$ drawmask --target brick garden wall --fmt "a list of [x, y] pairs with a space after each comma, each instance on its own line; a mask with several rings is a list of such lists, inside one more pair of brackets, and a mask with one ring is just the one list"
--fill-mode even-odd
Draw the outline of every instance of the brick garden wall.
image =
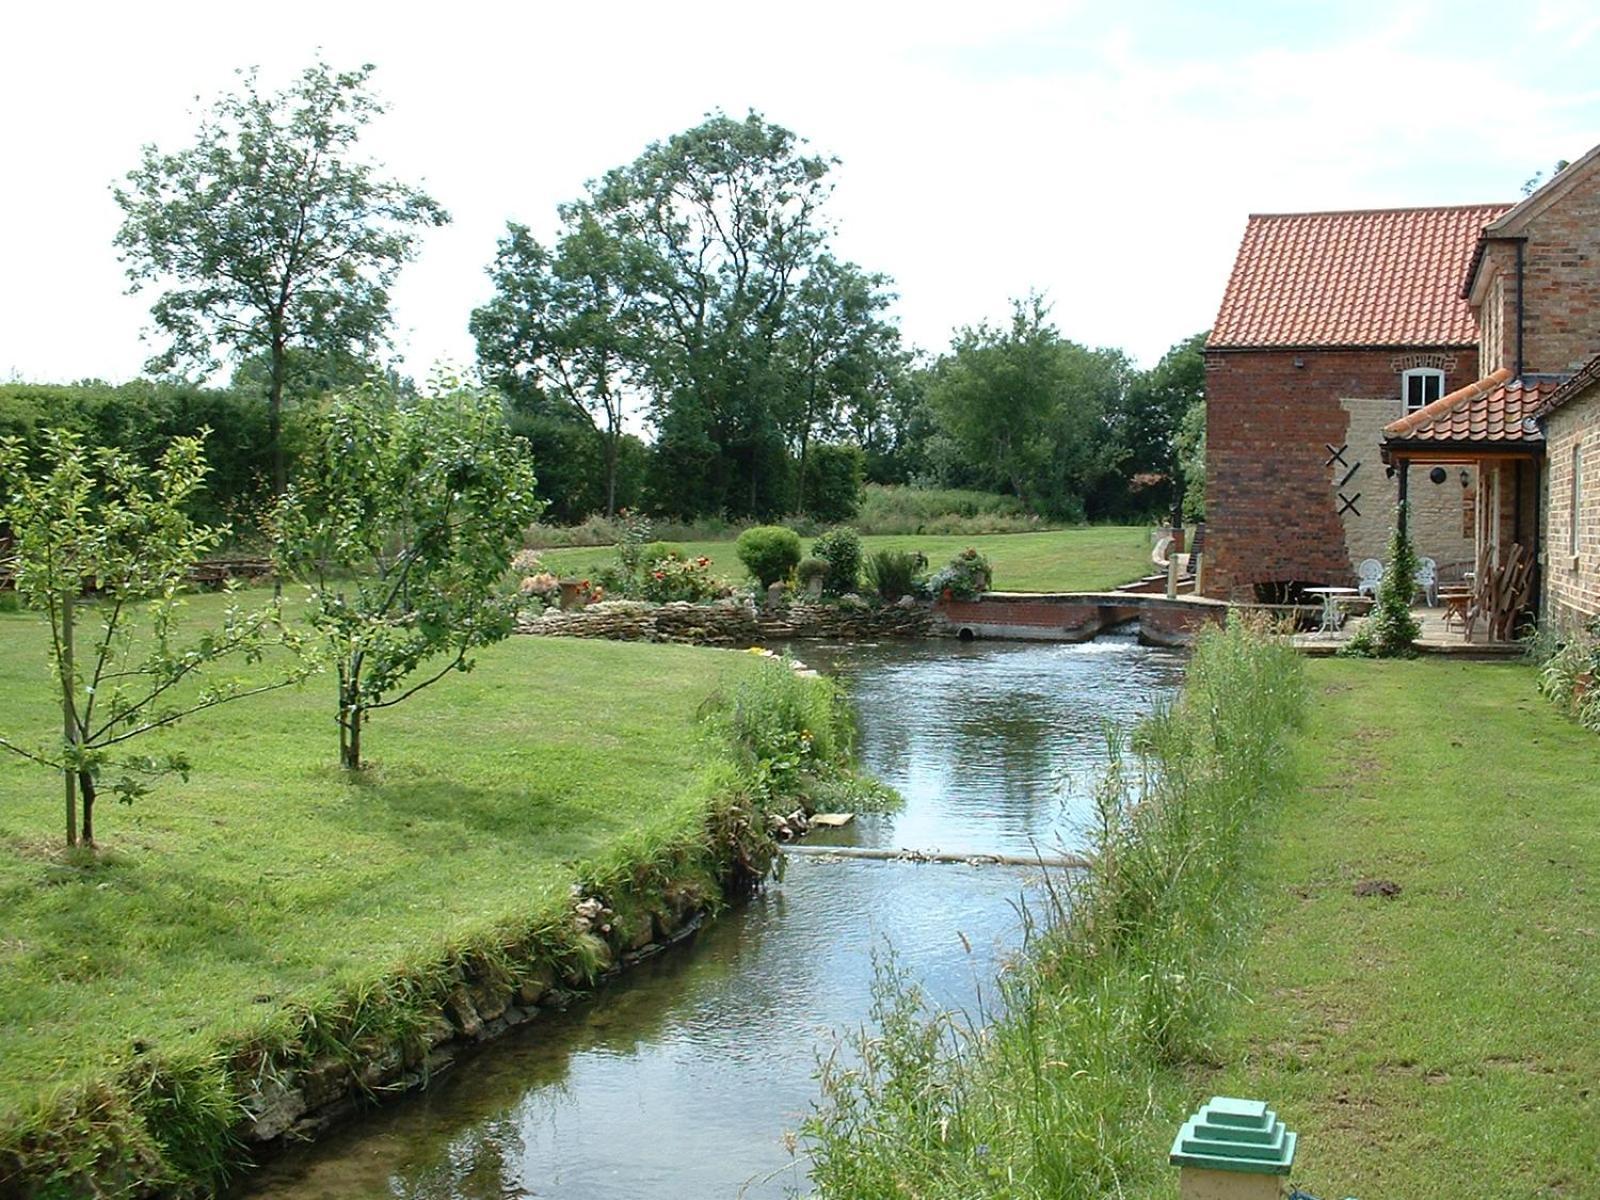
[[[1205, 574], [1207, 595], [1250, 601], [1255, 582], [1294, 581], [1311, 584], [1354, 582], [1353, 550], [1367, 549], [1371, 531], [1349, 530], [1339, 514], [1339, 494], [1360, 494], [1357, 506], [1363, 514], [1393, 511], [1397, 485], [1385, 477], [1377, 443], [1358, 444], [1352, 437], [1349, 400], [1374, 401], [1400, 415], [1400, 372], [1412, 365], [1441, 365], [1445, 370], [1444, 390], [1451, 391], [1479, 378], [1476, 348], [1416, 347], [1407, 349], [1210, 351], [1206, 354], [1208, 559]], [[1461, 529], [1460, 484], [1436, 488], [1413, 474], [1410, 491], [1419, 508], [1429, 508], [1422, 527], [1441, 533]], [[1328, 445], [1346, 446], [1345, 465], [1328, 466]], [[1430, 555], [1444, 562], [1455, 557], [1455, 544]], [[1370, 420], [1357, 421], [1356, 437], [1365, 441]], [[1341, 490], [1338, 484], [1352, 464], [1361, 465]], [[1431, 554], [1427, 542], [1418, 551]]]

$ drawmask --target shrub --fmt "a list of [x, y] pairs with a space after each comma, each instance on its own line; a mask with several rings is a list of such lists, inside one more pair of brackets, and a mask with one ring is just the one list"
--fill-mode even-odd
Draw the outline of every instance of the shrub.
[[641, 553], [641, 564], [646, 565], [653, 565], [665, 559], [685, 559], [684, 547], [679, 543], [657, 540], [649, 543], [644, 546]]
[[833, 522], [846, 520], [854, 516], [859, 506], [865, 474], [865, 455], [859, 446], [848, 444], [818, 444], [811, 447], [807, 460], [804, 512], [820, 521]]
[[644, 599], [656, 603], [665, 603], [679, 601], [700, 602], [713, 598], [723, 590], [722, 582], [710, 574], [710, 560], [703, 556], [690, 560], [677, 553], [669, 553], [649, 561], [641, 577], [640, 592]]
[[926, 557], [918, 552], [890, 550], [881, 550], [873, 554], [868, 561], [867, 576], [872, 586], [882, 600], [892, 603], [908, 595], [916, 595], [921, 589], [921, 576], [926, 566]]
[[826, 594], [837, 596], [856, 591], [862, 567], [863, 549], [860, 537], [855, 530], [848, 527], [838, 527], [825, 533], [813, 543], [812, 554], [825, 562], [827, 568], [824, 578], [823, 589]]
[[1411, 601], [1414, 595], [1419, 564], [1407, 527], [1407, 505], [1403, 503], [1398, 507], [1395, 527], [1390, 540], [1388, 564], [1376, 595], [1374, 607], [1360, 629], [1341, 652], [1354, 657], [1409, 657], [1414, 653], [1412, 643], [1420, 635], [1420, 626], [1411, 612]]
[[781, 526], [756, 526], [747, 530], [738, 537], [735, 546], [736, 554], [751, 576], [765, 588], [788, 577], [801, 560], [801, 544], [799, 535], [792, 530]]
[[1016, 498], [976, 490], [869, 484], [863, 491], [862, 502], [853, 523], [865, 534], [942, 534], [965, 535], [1035, 531], [1049, 527], [1036, 516], [1027, 514]]
[[827, 560], [819, 557], [814, 556], [803, 559], [796, 569], [797, 582], [803, 587], [808, 586], [816, 580], [825, 580], [830, 570], [830, 565]]
[[933, 595], [963, 600], [975, 599], [990, 588], [992, 581], [991, 563], [975, 548], [967, 547], [929, 580], [928, 588]]

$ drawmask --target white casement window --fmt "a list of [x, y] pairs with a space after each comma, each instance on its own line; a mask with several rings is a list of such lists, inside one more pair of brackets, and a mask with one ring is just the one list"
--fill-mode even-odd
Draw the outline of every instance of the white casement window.
[[1580, 514], [1582, 498], [1582, 442], [1573, 445], [1571, 459], [1571, 489], [1569, 519], [1569, 554], [1576, 560], [1580, 551]]
[[1444, 373], [1439, 369], [1419, 368], [1405, 371], [1402, 376], [1402, 393], [1407, 413], [1414, 412], [1441, 397], [1443, 393]]

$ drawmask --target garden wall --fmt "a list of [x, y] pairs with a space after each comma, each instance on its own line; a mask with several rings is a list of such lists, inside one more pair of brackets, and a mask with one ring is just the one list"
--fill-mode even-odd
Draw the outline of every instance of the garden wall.
[[795, 638], [861, 639], [926, 636], [932, 631], [933, 615], [926, 605], [871, 607], [863, 605], [797, 603], [774, 609], [758, 609], [748, 603], [729, 601], [711, 604], [671, 603], [656, 606], [634, 601], [605, 602], [572, 612], [552, 611], [519, 627], [519, 632], [538, 635], [727, 646], [743, 646]]

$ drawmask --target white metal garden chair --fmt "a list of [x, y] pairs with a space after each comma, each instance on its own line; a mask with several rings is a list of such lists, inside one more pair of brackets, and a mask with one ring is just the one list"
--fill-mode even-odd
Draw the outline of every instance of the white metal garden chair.
[[1361, 561], [1358, 565], [1358, 595], [1374, 596], [1383, 576], [1384, 570], [1382, 562], [1375, 558], [1368, 558]]
[[1427, 604], [1431, 607], [1438, 606], [1438, 570], [1436, 560], [1430, 557], [1424, 557], [1419, 560], [1416, 584], [1423, 592]]

